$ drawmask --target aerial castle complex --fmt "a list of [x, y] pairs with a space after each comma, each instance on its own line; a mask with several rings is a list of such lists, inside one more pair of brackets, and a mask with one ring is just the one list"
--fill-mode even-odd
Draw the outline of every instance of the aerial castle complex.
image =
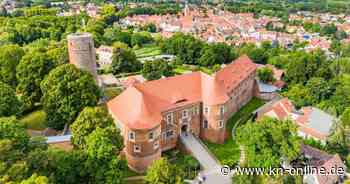
[[[197, 72], [140, 83], [135, 84], [129, 87], [118, 96], [108, 102], [107, 105], [109, 111], [121, 133], [124, 138], [124, 152], [130, 168], [139, 172], [144, 172], [151, 163], [161, 157], [162, 152], [176, 147], [179, 142], [179, 137], [183, 134], [192, 134], [196, 137], [216, 143], [224, 143], [226, 135], [226, 126], [228, 119], [244, 105], [254, 96], [256, 68], [257, 66], [246, 56], [242, 56], [212, 75], [209, 75], [201, 72]], [[91, 72], [97, 79], [95, 50], [91, 34], [86, 33], [74, 34], [68, 36], [68, 45], [70, 62], [79, 68]]]
[[93, 39], [91, 34], [87, 33], [75, 33], [67, 36], [68, 44], [69, 59], [70, 63], [75, 65], [78, 68], [85, 70], [89, 72], [95, 77], [96, 81], [97, 81], [96, 57], [95, 49]]
[[187, 134], [191, 133], [195, 136], [202, 139], [217, 143], [223, 143], [226, 136], [226, 126], [228, 119], [252, 98], [254, 93], [256, 66], [247, 56], [242, 56], [214, 74], [210, 75], [200, 72], [196, 72], [136, 84], [128, 88], [118, 96], [111, 100], [107, 103], [108, 109], [114, 119], [116, 124], [121, 130], [124, 140], [125, 147], [124, 151], [130, 168], [136, 171], [141, 172], [145, 171], [152, 162], [160, 158], [162, 152], [174, 148], [178, 145], [179, 137], [183, 134]]

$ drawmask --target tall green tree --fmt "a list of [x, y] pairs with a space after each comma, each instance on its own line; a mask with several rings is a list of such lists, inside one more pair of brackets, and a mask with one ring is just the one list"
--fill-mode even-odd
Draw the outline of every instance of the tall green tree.
[[3, 117], [1, 118], [0, 119], [0, 140], [8, 140], [12, 142], [14, 147], [22, 150], [22, 151], [26, 150], [27, 147], [29, 142], [29, 137], [25, 129], [24, 125], [19, 122], [16, 118], [12, 117]]
[[0, 117], [6, 116], [10, 116], [20, 114], [22, 110], [22, 102], [18, 99], [14, 90], [8, 85], [2, 82], [0, 82]]
[[296, 159], [299, 155], [300, 151], [300, 139], [297, 135], [297, 127], [292, 121], [288, 120], [284, 121], [280, 121], [276, 119], [269, 118], [265, 118], [260, 121], [255, 123], [249, 122], [238, 129], [237, 140], [244, 148], [245, 153], [248, 167], [261, 167], [265, 168], [272, 167], [278, 167], [282, 165], [282, 161], [292, 161]]
[[235, 55], [232, 48], [226, 44], [224, 43], [218, 43], [216, 44], [212, 44], [204, 46], [201, 52], [201, 56], [199, 59], [199, 63], [203, 66], [212, 66], [216, 64], [220, 64], [229, 63], [235, 58]]
[[201, 50], [203, 46], [203, 42], [197, 39], [190, 35], [186, 35], [182, 33], [177, 33], [170, 37], [171, 38], [165, 40], [161, 45], [162, 50], [167, 53], [176, 55], [177, 57], [178, 62], [186, 64], [196, 64], [200, 63], [198, 61], [201, 55]]
[[163, 76], [168, 77], [174, 75], [171, 65], [168, 64], [167, 61], [161, 60], [156, 60], [154, 61], [149, 61], [144, 63], [142, 71], [142, 75], [148, 80], [154, 80], [159, 79]]
[[135, 72], [141, 70], [142, 66], [142, 65], [137, 59], [135, 54], [131, 49], [127, 48], [117, 48], [115, 49], [114, 49], [112, 57], [112, 71], [114, 75], [116, 75], [122, 73]]
[[260, 80], [266, 83], [269, 82], [273, 82], [275, 80], [273, 75], [273, 71], [272, 68], [268, 67], [262, 67], [264, 68], [260, 68], [257, 70], [257, 74]]
[[330, 101], [332, 105], [336, 110], [337, 114], [340, 115], [343, 113], [346, 108], [350, 106], [350, 75], [346, 74], [340, 76], [336, 86], [335, 92], [334, 92], [333, 96], [330, 97]]
[[327, 81], [320, 77], [313, 77], [306, 83], [306, 87], [312, 99], [312, 103], [316, 104], [322, 101], [323, 100], [329, 99], [329, 98], [332, 94], [333, 91], [330, 84]]
[[115, 127], [101, 128], [97, 127], [86, 139], [87, 145], [85, 151], [88, 157], [87, 163], [90, 173], [94, 173], [92, 179], [97, 183], [120, 184], [124, 182], [125, 172], [127, 165], [125, 160], [121, 160], [118, 156], [121, 150], [123, 144], [121, 135], [119, 131], [116, 131]]
[[81, 149], [86, 147], [86, 140], [87, 136], [91, 134], [96, 128], [100, 128], [113, 127], [115, 126], [113, 122], [113, 120], [106, 110], [100, 107], [86, 107], [82, 111], [77, 118], [70, 127], [70, 128], [72, 132], [72, 138], [71, 140], [73, 145]]
[[182, 171], [178, 169], [175, 165], [171, 165], [166, 158], [162, 158], [153, 162], [151, 166], [148, 169], [146, 175], [144, 179], [147, 184], [156, 184], [154, 183], [161, 184], [179, 184], [183, 182], [182, 173]]
[[65, 64], [57, 67], [50, 72], [41, 83], [41, 89], [43, 94], [42, 101], [43, 107], [45, 111], [48, 115], [48, 123], [50, 127], [57, 129], [62, 129], [65, 124], [71, 124], [75, 119], [83, 108], [87, 106], [95, 106], [99, 99], [101, 93], [97, 85], [95, 80], [91, 74], [85, 71], [80, 70], [73, 65], [69, 64]]
[[313, 99], [311, 95], [309, 89], [304, 86], [300, 84], [295, 84], [297, 85], [292, 85], [287, 88], [289, 88], [288, 91], [283, 92], [282, 95], [288, 97], [294, 104], [297, 108], [300, 108], [304, 106], [311, 105], [313, 101]]
[[42, 98], [42, 93], [40, 87], [41, 82], [54, 66], [54, 64], [47, 54], [39, 52], [30, 52], [23, 57], [18, 65], [16, 69], [17, 81], [18, 79], [17, 91], [21, 96], [21, 98], [25, 104], [26, 108], [30, 109], [34, 108], [35, 103], [40, 102], [41, 96]]
[[139, 32], [132, 34], [131, 41], [131, 45], [134, 46], [142, 46], [144, 44], [149, 43], [153, 41], [153, 39], [150, 33], [148, 32]]
[[342, 114], [340, 120], [335, 121], [333, 124], [331, 136], [329, 138], [329, 145], [333, 152], [334, 151], [341, 152], [344, 156], [348, 154], [349, 154], [350, 140], [350, 109], [348, 106]]
[[10, 85], [14, 87], [16, 86], [16, 67], [20, 61], [24, 53], [23, 49], [17, 45], [5, 45], [0, 47], [0, 81], [1, 81]]

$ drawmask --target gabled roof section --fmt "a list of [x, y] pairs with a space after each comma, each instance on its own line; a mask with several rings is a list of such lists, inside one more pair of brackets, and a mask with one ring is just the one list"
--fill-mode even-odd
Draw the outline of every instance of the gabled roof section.
[[216, 80], [218, 81], [222, 81], [225, 89], [228, 93], [239, 85], [239, 83], [248, 77], [252, 72], [256, 70], [257, 67], [247, 55], [243, 55], [237, 59], [233, 62], [229, 64], [224, 68], [218, 71], [215, 75]]

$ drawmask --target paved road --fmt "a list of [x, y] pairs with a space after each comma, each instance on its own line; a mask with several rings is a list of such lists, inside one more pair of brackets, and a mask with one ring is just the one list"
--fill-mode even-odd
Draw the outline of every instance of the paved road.
[[[232, 183], [231, 178], [231, 176], [225, 176], [221, 174], [221, 167], [222, 167], [203, 145], [198, 141], [201, 141], [197, 139], [191, 134], [186, 135], [188, 136], [182, 135], [181, 134], [180, 139], [185, 146], [200, 163], [201, 165], [204, 169], [201, 173], [201, 175], [206, 177], [206, 181], [202, 183], [204, 184], [230, 184]], [[198, 183], [198, 180], [196, 180], [191, 182], [194, 184]]]

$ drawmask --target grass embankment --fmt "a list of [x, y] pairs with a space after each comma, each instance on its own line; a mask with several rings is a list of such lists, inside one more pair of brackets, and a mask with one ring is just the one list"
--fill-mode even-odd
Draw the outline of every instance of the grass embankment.
[[45, 130], [43, 129], [47, 128], [47, 116], [45, 112], [46, 111], [40, 110], [36, 110], [38, 111], [34, 111], [30, 113], [29, 113], [19, 120], [25, 125], [27, 129], [38, 130]]
[[261, 100], [256, 98], [253, 98], [250, 102], [243, 107], [228, 120], [227, 127], [227, 131], [229, 135], [227, 139], [224, 144], [218, 144], [212, 143], [205, 141], [205, 143], [209, 149], [217, 158], [220, 162], [221, 164], [226, 165], [233, 166], [238, 163], [240, 157], [240, 153], [239, 146], [232, 138], [232, 131], [233, 127], [238, 126], [250, 119], [251, 117], [252, 112], [253, 112], [264, 104], [264, 101]]

